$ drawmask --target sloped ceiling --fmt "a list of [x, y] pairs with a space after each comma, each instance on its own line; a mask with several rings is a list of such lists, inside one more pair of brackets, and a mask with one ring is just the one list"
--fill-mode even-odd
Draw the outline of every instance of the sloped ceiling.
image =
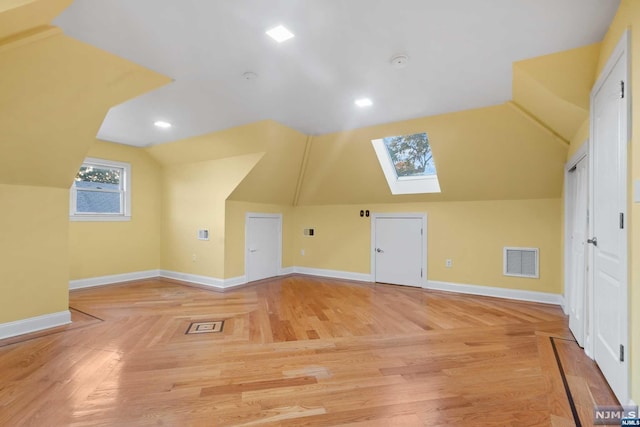
[[229, 129], [171, 143], [152, 146], [146, 149], [160, 164], [167, 165], [206, 161], [257, 153], [262, 155], [257, 165], [247, 170], [247, 174], [229, 195], [230, 200], [280, 204], [292, 204], [301, 167], [307, 136], [273, 121], [260, 121], [252, 124]]
[[591, 89], [595, 81], [597, 64], [599, 59], [600, 43], [590, 45], [580, 48], [517, 62], [513, 66], [513, 101], [519, 106], [556, 132], [567, 141], [571, 140], [582, 124], [588, 119], [589, 111], [589, 98]]
[[[437, 201], [531, 199], [560, 197], [564, 164], [568, 147], [552, 133], [525, 115], [505, 104], [500, 106], [477, 109], [343, 132], [313, 138], [299, 200], [300, 205]], [[370, 141], [387, 136], [411, 134], [426, 131], [430, 139], [442, 192], [438, 194], [406, 195], [392, 196]]]
[[[22, 32], [0, 41], [0, 130], [0, 183], [52, 187], [68, 188], [93, 141], [103, 119], [110, 107], [169, 82], [168, 78], [111, 54], [66, 36], [56, 27], [42, 26], [43, 20], [50, 18], [63, 2], [30, 2], [21, 7], [10, 9], [0, 14], [0, 24], [17, 11], [34, 11], [33, 15], [24, 16], [16, 30]], [[8, 29], [0, 25], [3, 31]]]
[[[401, 120], [499, 104], [511, 99], [511, 68], [514, 61], [587, 45], [602, 40], [620, 0], [396, 0], [392, 1], [350, 0], [234, 0], [222, 1], [184, 0], [77, 0], [55, 21], [67, 34], [174, 78], [174, 83], [111, 109], [100, 130], [99, 139], [141, 146], [172, 141], [270, 118], [305, 134], [318, 135]], [[293, 39], [279, 45], [264, 32], [282, 23], [296, 35]], [[391, 58], [399, 54], [409, 55], [409, 65], [401, 70], [391, 66]], [[354, 106], [354, 99], [367, 96], [373, 100], [375, 106], [364, 110]], [[152, 123], [159, 118], [175, 124], [169, 131], [155, 129]], [[247, 71], [255, 72], [259, 78], [248, 81], [241, 76]]]
[[0, 4], [0, 40], [16, 34], [34, 29], [39, 27], [48, 26], [55, 17], [59, 15], [62, 11], [72, 4], [73, 0], [3, 0]]

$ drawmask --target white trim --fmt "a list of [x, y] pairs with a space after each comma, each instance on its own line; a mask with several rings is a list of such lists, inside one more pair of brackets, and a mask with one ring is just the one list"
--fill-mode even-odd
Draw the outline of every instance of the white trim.
[[480, 285], [464, 284], [436, 281], [428, 281], [427, 289], [436, 290], [466, 294], [501, 298], [515, 300], [558, 305], [562, 306], [565, 300], [561, 294], [556, 294], [533, 291], [519, 290], [513, 289], [492, 287]]
[[90, 215], [85, 216], [75, 215], [76, 216], [70, 215], [68, 219], [72, 222], [109, 222], [107, 221], [114, 222], [131, 221], [131, 216], [113, 215], [115, 216], [103, 215]]
[[248, 223], [250, 218], [273, 218], [278, 220], [278, 241], [277, 243], [278, 247], [277, 260], [277, 275], [282, 275], [282, 235], [283, 213], [265, 213], [245, 212], [245, 232], [244, 271], [247, 282], [249, 279], [248, 275], [249, 271], [249, 258], [247, 255], [250, 249], [249, 246]]
[[366, 282], [372, 282], [372, 276], [369, 274], [350, 272], [334, 270], [322, 269], [311, 268], [305, 267], [294, 267], [293, 269], [295, 273], [306, 275], [340, 279], [346, 280], [350, 280]]
[[164, 270], [159, 270], [159, 276], [162, 277], [183, 281], [201, 285], [211, 287], [217, 289], [224, 289], [224, 280], [222, 279], [186, 273]]
[[245, 275], [241, 276], [239, 276], [232, 278], [223, 279], [222, 284], [222, 289], [228, 289], [246, 284], [247, 283], [248, 283]]
[[295, 273], [295, 267], [288, 267], [280, 269], [280, 273], [279, 275], [281, 276], [293, 274]]
[[162, 277], [187, 282], [209, 287], [218, 290], [227, 290], [247, 283], [246, 276], [240, 276], [232, 278], [224, 279], [186, 273], [164, 270], [159, 270], [159, 277]]
[[123, 175], [121, 178], [121, 184], [122, 188], [119, 192], [122, 196], [122, 212], [118, 214], [110, 214], [104, 213], [100, 214], [84, 213], [80, 213], [76, 212], [77, 192], [74, 184], [72, 184], [70, 189], [69, 216], [70, 221], [76, 221], [80, 222], [85, 221], [96, 221], [100, 222], [107, 221], [131, 221], [131, 163], [109, 160], [88, 157], [84, 159], [82, 166], [89, 164], [99, 166], [103, 166], [107, 168], [115, 168], [122, 169]]
[[422, 219], [422, 250], [423, 254], [421, 259], [422, 263], [421, 267], [423, 272], [421, 286], [424, 289], [427, 285], [428, 268], [427, 237], [428, 230], [427, 225], [427, 213], [371, 213], [371, 231], [370, 264], [370, 275], [371, 281], [376, 282], [376, 258], [375, 254], [376, 234], [376, 219], [381, 218], [399, 218]]
[[71, 323], [71, 315], [68, 309], [58, 312], [0, 324], [0, 339], [3, 339], [51, 328], [64, 325]]
[[570, 220], [569, 215], [570, 207], [572, 202], [568, 196], [570, 170], [577, 166], [578, 163], [585, 158], [587, 158], [587, 176], [589, 175], [588, 156], [589, 139], [586, 139], [565, 165], [564, 174], [564, 189], [563, 193], [564, 203], [564, 254], [563, 265], [564, 269], [563, 286], [563, 292], [566, 304], [563, 305], [563, 309], [566, 315], [569, 315], [570, 308], [568, 301], [568, 286], [570, 279], [570, 272], [568, 266], [568, 261], [571, 254], [571, 249], [570, 240], [571, 232], [569, 229], [569, 224]]
[[[240, 276], [232, 278], [224, 279], [165, 270], [149, 270], [141, 272], [107, 276], [71, 281], [76, 284], [75, 289], [98, 286], [156, 277], [162, 277], [210, 287], [217, 290], [226, 290], [247, 284], [246, 276]], [[461, 284], [437, 281], [428, 281], [424, 289], [439, 290], [458, 293], [544, 303], [560, 305], [564, 305], [564, 299], [562, 295], [532, 291], [527, 291], [468, 284]], [[373, 276], [369, 274], [325, 269], [320, 269], [305, 267], [288, 267], [281, 270], [282, 275], [297, 274], [373, 283]], [[0, 335], [2, 330], [2, 325], [0, 325]]]
[[[622, 300], [629, 302], [628, 242], [629, 237], [628, 192], [629, 169], [627, 164], [629, 159], [628, 146], [631, 140], [632, 131], [631, 127], [632, 121], [631, 117], [632, 109], [631, 101], [632, 91], [631, 77], [630, 30], [626, 29], [623, 33], [600, 74], [590, 93], [590, 128], [591, 142], [589, 146], [589, 172], [588, 176], [589, 184], [589, 206], [590, 218], [588, 228], [588, 236], [594, 236], [595, 210], [594, 192], [595, 184], [595, 142], [595, 120], [593, 116], [595, 111], [595, 99], [619, 61], [624, 61], [625, 69], [624, 81], [625, 85], [625, 104], [626, 114], [621, 119], [622, 123], [620, 127], [625, 133], [627, 141], [623, 146], [622, 155], [625, 159], [618, 159], [620, 167], [618, 173], [622, 173], [625, 177], [622, 184], [625, 188], [618, 188], [625, 201], [618, 208], [627, 220], [627, 225], [623, 234], [621, 246], [625, 249], [621, 255], [620, 270], [624, 276], [620, 282], [624, 283], [624, 294]], [[587, 320], [589, 326], [586, 332], [589, 338], [585, 342], [585, 353], [595, 359], [595, 347], [596, 335], [595, 326], [597, 314], [595, 296], [595, 277], [596, 271], [595, 254], [593, 246], [589, 244], [588, 264], [590, 268], [588, 275], [588, 300], [591, 304]], [[623, 307], [626, 321], [621, 322], [622, 345], [627, 349], [627, 356], [625, 362], [621, 362], [626, 375], [626, 380], [622, 390], [612, 389], [620, 402], [629, 400], [631, 380], [629, 335], [630, 327], [630, 307], [627, 305]]]
[[147, 270], [149, 271], [144, 271], [112, 275], [81, 279], [71, 280], [69, 283], [69, 289], [71, 290], [87, 288], [106, 285], [137, 280], [153, 278], [159, 276], [159, 270]]
[[588, 155], [589, 140], [588, 137], [567, 162], [565, 165], [565, 172], [567, 172], [578, 164], [580, 160], [581, 160]]

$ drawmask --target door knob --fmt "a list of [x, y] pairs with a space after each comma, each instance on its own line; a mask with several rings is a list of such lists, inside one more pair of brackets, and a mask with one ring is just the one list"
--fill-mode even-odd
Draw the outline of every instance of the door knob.
[[381, 249], [379, 248], [378, 248], [376, 248], [376, 252], [381, 253], [385, 252]]
[[587, 243], [594, 244], [592, 245], [597, 246], [598, 242], [597, 244], [597, 237], [593, 237], [592, 239], [588, 239], [587, 242]]

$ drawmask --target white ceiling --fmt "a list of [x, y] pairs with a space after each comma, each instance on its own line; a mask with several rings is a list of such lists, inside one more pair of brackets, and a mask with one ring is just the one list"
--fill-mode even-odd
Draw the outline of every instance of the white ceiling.
[[[511, 66], [514, 61], [587, 45], [601, 40], [619, 4], [617, 0], [201, 0], [77, 0], [54, 21], [66, 34], [174, 78], [172, 84], [111, 108], [97, 136], [102, 139], [139, 146], [162, 143], [270, 118], [307, 134], [320, 134], [394, 121], [498, 104], [511, 99]], [[281, 23], [294, 33], [295, 37], [279, 45], [264, 32]], [[406, 53], [410, 58], [408, 68], [396, 69], [388, 63], [395, 54]], [[354, 99], [367, 96], [375, 103], [366, 109], [354, 106]], [[171, 122], [174, 126], [166, 131], [152, 125], [157, 119]], [[254, 80], [244, 80], [241, 75], [250, 70], [259, 76]]]

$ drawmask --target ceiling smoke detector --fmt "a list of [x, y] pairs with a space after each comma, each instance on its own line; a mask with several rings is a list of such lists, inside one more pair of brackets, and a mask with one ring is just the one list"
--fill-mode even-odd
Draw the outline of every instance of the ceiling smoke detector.
[[256, 73], [248, 71], [242, 74], [242, 78], [246, 80], [253, 80], [257, 79], [258, 75]]
[[408, 55], [403, 54], [399, 54], [401, 55], [396, 55], [390, 60], [390, 64], [395, 68], [397, 69], [404, 68], [408, 65], [409, 59]]

